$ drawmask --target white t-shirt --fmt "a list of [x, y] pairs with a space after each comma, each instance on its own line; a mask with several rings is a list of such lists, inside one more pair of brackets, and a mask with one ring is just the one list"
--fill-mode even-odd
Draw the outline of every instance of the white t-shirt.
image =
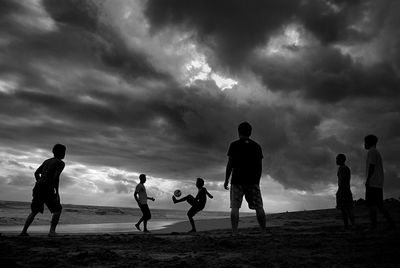
[[366, 174], [367, 178], [368, 176], [369, 165], [371, 164], [375, 166], [374, 171], [369, 180], [369, 182], [368, 186], [378, 188], [383, 188], [384, 178], [384, 174], [382, 158], [379, 152], [375, 147], [369, 149], [367, 154], [366, 169]]
[[142, 205], [147, 204], [147, 195], [145, 186], [141, 183], [139, 183], [136, 187], [135, 191], [135, 195], [137, 192], [138, 194], [139, 203]]

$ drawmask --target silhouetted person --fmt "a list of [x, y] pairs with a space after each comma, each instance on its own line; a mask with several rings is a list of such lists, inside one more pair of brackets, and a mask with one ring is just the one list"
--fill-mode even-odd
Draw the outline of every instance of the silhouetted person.
[[381, 155], [376, 147], [378, 139], [375, 135], [369, 135], [364, 138], [364, 146], [367, 151], [368, 149], [366, 164], [366, 184], [365, 182], [366, 190], [366, 202], [369, 209], [370, 221], [371, 225], [371, 229], [376, 229], [377, 225], [377, 209], [379, 210], [389, 223], [389, 228], [394, 228], [395, 226], [394, 222], [389, 213], [385, 208], [383, 202], [383, 196], [384, 174], [383, 163]]
[[344, 154], [338, 154], [336, 158], [336, 163], [339, 167], [337, 172], [338, 182], [338, 189], [336, 194], [337, 208], [341, 210], [344, 224], [345, 228], [348, 229], [349, 225], [349, 219], [353, 228], [355, 223], [353, 212], [353, 200], [352, 193], [350, 187], [351, 172], [349, 168], [345, 165], [346, 157]]
[[225, 190], [229, 190], [229, 179], [232, 173], [230, 193], [231, 211], [231, 221], [233, 234], [237, 234], [239, 218], [239, 211], [244, 195], [248, 204], [250, 209], [256, 209], [257, 219], [262, 232], [266, 231], [265, 227], [266, 223], [265, 214], [263, 207], [263, 203], [259, 185], [262, 172], [262, 159], [263, 157], [262, 150], [259, 144], [250, 139], [252, 128], [248, 122], [243, 122], [238, 127], [238, 131], [239, 139], [231, 143], [227, 154], [229, 158], [226, 168], [226, 176], [224, 186]]
[[31, 213], [27, 218], [23, 229], [20, 235], [23, 236], [28, 236], [27, 231], [29, 227], [38, 213], [43, 213], [45, 204], [53, 215], [52, 217], [50, 230], [48, 236], [55, 236], [56, 234], [55, 230], [60, 218], [62, 207], [60, 203], [59, 188], [59, 178], [66, 164], [61, 160], [65, 158], [66, 148], [63, 144], [56, 144], [52, 150], [54, 157], [46, 160], [42, 164], [35, 172], [34, 174], [36, 181], [32, 195], [33, 197], [31, 205]]
[[187, 201], [191, 206], [191, 207], [187, 213], [192, 229], [188, 232], [196, 232], [196, 229], [195, 224], [193, 218], [197, 213], [203, 210], [206, 204], [207, 198], [207, 196], [212, 199], [213, 197], [207, 190], [204, 186], [204, 180], [201, 178], [197, 178], [196, 183], [196, 187], [198, 188], [198, 192], [195, 198], [191, 195], [188, 195], [180, 199], [176, 199], [176, 197], [172, 195], [173, 202], [176, 203]]
[[139, 208], [140, 208], [143, 215], [140, 219], [135, 225], [136, 228], [141, 232], [140, 225], [143, 221], [143, 223], [144, 228], [142, 232], [149, 233], [148, 229], [147, 228], [147, 222], [151, 219], [151, 215], [150, 210], [147, 203], [147, 199], [148, 200], [156, 201], [153, 197], [147, 197], [146, 189], [144, 185], [146, 181], [146, 175], [141, 173], [139, 177], [140, 181], [141, 182], [137, 185], [135, 190], [134, 197], [138, 204]]

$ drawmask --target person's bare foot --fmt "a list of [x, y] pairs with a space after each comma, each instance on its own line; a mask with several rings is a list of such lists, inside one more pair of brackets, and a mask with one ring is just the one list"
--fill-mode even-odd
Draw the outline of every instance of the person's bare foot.
[[48, 237], [56, 237], [57, 235], [57, 233], [55, 232], [49, 232], [48, 235]]
[[147, 233], [152, 233], [148, 230], [146, 229], [142, 232]]
[[18, 235], [21, 237], [29, 237], [29, 234], [26, 232], [22, 232]]
[[187, 232], [189, 233], [196, 233], [197, 232], [196, 229], [191, 229], [191, 230]]
[[236, 237], [239, 236], [239, 232], [237, 231], [232, 231], [231, 235], [232, 237]]
[[133, 225], [137, 228], [135, 229], [139, 229], [137, 230], [141, 231], [140, 226], [139, 224], [137, 224]]

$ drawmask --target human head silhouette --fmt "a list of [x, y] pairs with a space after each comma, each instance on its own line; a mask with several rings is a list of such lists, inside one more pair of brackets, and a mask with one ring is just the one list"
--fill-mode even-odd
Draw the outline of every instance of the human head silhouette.
[[146, 175], [144, 174], [140, 174], [139, 179], [140, 179], [140, 183], [144, 184], [146, 181]]
[[346, 156], [343, 154], [338, 154], [336, 157], [336, 164], [338, 165], [342, 165], [344, 164], [346, 160]]
[[364, 139], [364, 148], [367, 150], [371, 148], [372, 147], [376, 146], [376, 145], [378, 141], [378, 140], [377, 136], [376, 136], [372, 134], [365, 136]]
[[240, 138], [248, 138], [250, 137], [252, 132], [252, 128], [250, 124], [247, 122], [243, 122], [239, 124], [238, 129], [238, 133]]
[[204, 186], [204, 180], [201, 178], [197, 178], [196, 183], [196, 187], [200, 188]]
[[65, 156], [66, 150], [66, 146], [62, 144], [55, 144], [52, 150], [54, 157], [58, 159], [63, 159]]

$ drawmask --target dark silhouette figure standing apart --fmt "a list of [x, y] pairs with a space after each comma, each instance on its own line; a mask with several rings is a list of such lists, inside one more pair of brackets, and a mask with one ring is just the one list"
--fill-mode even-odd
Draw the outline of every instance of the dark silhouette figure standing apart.
[[383, 201], [383, 196], [384, 174], [383, 163], [382, 158], [380, 153], [376, 147], [378, 139], [375, 135], [369, 135], [364, 138], [364, 146], [367, 151], [368, 149], [366, 164], [366, 184], [365, 182], [366, 190], [366, 202], [369, 209], [370, 220], [371, 226], [371, 230], [376, 229], [377, 225], [377, 209], [379, 210], [389, 223], [389, 229], [395, 228], [395, 224], [391, 216], [384, 206]]
[[59, 178], [66, 164], [61, 160], [65, 158], [66, 148], [63, 144], [56, 144], [52, 150], [54, 157], [46, 160], [42, 164], [34, 173], [36, 181], [33, 191], [33, 199], [31, 205], [31, 212], [26, 221], [20, 236], [28, 236], [27, 231], [29, 227], [38, 213], [43, 213], [45, 204], [53, 215], [52, 217], [50, 230], [48, 236], [55, 236], [56, 234], [55, 230], [60, 218], [62, 207], [60, 203], [59, 188]]
[[351, 172], [349, 167], [345, 163], [347, 157], [343, 154], [338, 154], [336, 158], [336, 163], [339, 167], [337, 172], [338, 182], [338, 189], [336, 195], [337, 209], [341, 210], [345, 229], [349, 229], [349, 219], [353, 228], [355, 223], [353, 212], [353, 200], [352, 193], [350, 187]]
[[143, 222], [144, 227], [143, 232], [148, 233], [150, 233], [149, 232], [147, 228], [147, 222], [151, 219], [151, 215], [150, 210], [147, 203], [147, 199], [148, 200], [156, 201], [153, 197], [147, 197], [147, 194], [146, 189], [144, 185], [146, 181], [146, 175], [144, 174], [140, 174], [139, 178], [141, 182], [137, 185], [134, 193], [134, 197], [137, 202], [139, 207], [141, 210], [143, 215], [140, 219], [135, 225], [136, 228], [141, 232], [140, 225]]
[[248, 122], [243, 122], [238, 127], [238, 131], [239, 139], [231, 143], [227, 154], [229, 158], [226, 168], [226, 176], [224, 186], [225, 190], [229, 190], [228, 186], [230, 177], [232, 173], [230, 192], [231, 214], [232, 233], [236, 235], [238, 230], [239, 212], [244, 195], [250, 209], [255, 209], [256, 211], [257, 219], [262, 232], [265, 232], [266, 223], [265, 214], [263, 207], [262, 197], [259, 184], [260, 182], [262, 171], [262, 159], [263, 157], [262, 150], [259, 144], [250, 139], [252, 128]]
[[207, 200], [207, 196], [212, 199], [213, 197], [207, 190], [204, 186], [204, 180], [201, 178], [197, 178], [196, 183], [196, 187], [198, 188], [198, 192], [195, 198], [191, 195], [188, 195], [180, 199], [176, 199], [176, 197], [172, 195], [172, 199], [174, 203], [177, 203], [186, 201], [192, 206], [187, 213], [192, 229], [188, 232], [196, 232], [196, 229], [195, 224], [193, 218], [196, 214], [204, 209]]

